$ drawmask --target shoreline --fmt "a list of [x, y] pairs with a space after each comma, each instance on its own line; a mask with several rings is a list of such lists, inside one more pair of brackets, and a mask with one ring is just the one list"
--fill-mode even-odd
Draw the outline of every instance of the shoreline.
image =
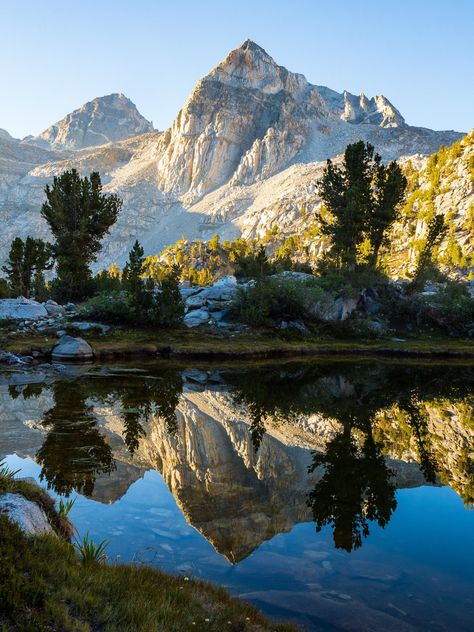
[[[176, 360], [204, 360], [208, 361], [229, 360], [254, 360], [304, 358], [323, 356], [328, 358], [355, 357], [390, 359], [474, 360], [474, 341], [457, 339], [418, 337], [398, 341], [321, 338], [293, 339], [276, 336], [273, 332], [257, 331], [228, 336], [193, 330], [148, 331], [141, 329], [116, 330], [104, 335], [93, 332], [78, 334], [90, 344], [94, 352], [94, 361], [123, 360], [138, 358]], [[2, 345], [2, 350], [19, 355], [31, 356], [38, 361], [50, 359], [56, 339], [50, 335], [36, 334], [9, 334]]]

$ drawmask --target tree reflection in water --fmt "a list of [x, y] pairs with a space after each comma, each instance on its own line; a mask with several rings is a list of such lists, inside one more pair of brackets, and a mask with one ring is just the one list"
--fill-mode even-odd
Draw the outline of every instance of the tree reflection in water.
[[[255, 452], [259, 451], [269, 422], [274, 428], [281, 424], [297, 424], [315, 414], [333, 422], [334, 432], [323, 449], [313, 452], [309, 471], [312, 483], [307, 499], [318, 532], [326, 525], [331, 526], [336, 546], [350, 552], [359, 548], [374, 522], [384, 528], [396, 507], [394, 477], [386, 461], [387, 455], [415, 454], [427, 482], [446, 481], [447, 465], [439, 462], [440, 453], [430, 432], [428, 408], [436, 405], [464, 407], [467, 419], [474, 409], [471, 394], [474, 381], [474, 370], [470, 368], [361, 363], [315, 363], [274, 367], [263, 366], [238, 368], [223, 372], [219, 389], [230, 391], [236, 406], [243, 408], [250, 421], [249, 431]], [[133, 456], [147, 432], [147, 424], [162, 422], [170, 435], [177, 432], [176, 409], [183, 391], [183, 377], [178, 369], [158, 367], [140, 372], [113, 371], [106, 373], [88, 374], [74, 381], [56, 382], [53, 387], [54, 405], [45, 413], [42, 424], [48, 433], [37, 457], [49, 487], [66, 496], [74, 489], [87, 495], [92, 495], [97, 476], [113, 472], [115, 465], [111, 448], [99, 426], [94, 410], [95, 405], [110, 407], [123, 421], [122, 435], [129, 452]], [[467, 446], [464, 456], [456, 462], [460, 471], [448, 473], [448, 481], [462, 481], [456, 489], [468, 506], [472, 502], [474, 485], [473, 451]], [[30, 385], [20, 391], [25, 398], [39, 396], [42, 386]], [[13, 387], [9, 395], [16, 398], [20, 392]]]
[[47, 431], [46, 439], [36, 455], [38, 463], [42, 466], [41, 480], [46, 479], [48, 486], [58, 493], [67, 496], [74, 490], [89, 496], [93, 492], [96, 475], [103, 473], [109, 473], [115, 469], [112, 450], [99, 430], [92, 406], [86, 403], [87, 396], [79, 381], [74, 383], [56, 383], [53, 388], [54, 396], [54, 406], [46, 412], [41, 423]]
[[[255, 451], [259, 450], [269, 420], [274, 426], [283, 421], [290, 422], [302, 416], [317, 415], [338, 421], [343, 429], [328, 442], [324, 452], [313, 452], [309, 473], [317, 473], [320, 477], [306, 498], [318, 532], [326, 525], [332, 526], [335, 545], [349, 552], [358, 549], [369, 534], [371, 521], [384, 528], [397, 506], [393, 473], [385, 462], [390, 449], [378, 427], [380, 414], [395, 405], [407, 428], [400, 428], [400, 438], [407, 448], [413, 442], [420, 467], [427, 482], [435, 483], [440, 472], [428, 427], [427, 403], [448, 397], [451, 403], [464, 401], [474, 382], [473, 368], [442, 367], [354, 364], [304, 365], [300, 370], [259, 370], [231, 373], [228, 377], [237, 404], [245, 407], [250, 418], [250, 432]], [[472, 460], [466, 457], [463, 475], [473, 483], [460, 492], [467, 506], [472, 504], [472, 490], [474, 486], [474, 466]], [[376, 427], [378, 439], [373, 439]]]
[[[46, 437], [36, 456], [42, 468], [40, 478], [47, 481], [48, 488], [67, 496], [74, 490], [87, 496], [92, 495], [97, 475], [109, 474], [116, 469], [112, 450], [99, 426], [93, 407], [99, 404], [120, 404], [120, 416], [123, 422], [123, 439], [131, 455], [137, 450], [141, 438], [146, 435], [145, 425], [153, 414], [154, 419], [162, 419], [169, 433], [176, 432], [176, 407], [182, 392], [182, 378], [178, 371], [169, 371], [155, 378], [135, 380], [129, 376], [125, 377], [118, 376], [111, 380], [84, 377], [75, 381], [55, 383], [53, 387], [54, 405], [44, 414], [41, 424], [47, 431]], [[34, 386], [21, 393], [26, 397], [40, 395], [42, 387]]]
[[397, 504], [395, 498], [395, 485], [392, 481], [393, 472], [388, 468], [379, 446], [374, 442], [370, 424], [361, 432], [363, 436], [356, 438], [350, 423], [345, 423], [342, 432], [338, 433], [328, 444], [325, 452], [321, 454], [313, 451], [313, 461], [309, 468], [310, 473], [320, 466], [324, 466], [324, 473], [308, 496], [307, 503], [311, 508], [318, 533], [324, 525], [332, 524], [334, 542], [337, 548], [342, 548], [349, 552], [362, 546], [362, 538], [369, 536], [369, 521], [376, 521], [382, 528], [388, 523]]

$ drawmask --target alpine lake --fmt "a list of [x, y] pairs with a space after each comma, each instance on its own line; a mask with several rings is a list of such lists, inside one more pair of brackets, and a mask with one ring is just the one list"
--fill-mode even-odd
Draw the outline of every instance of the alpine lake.
[[473, 631], [474, 623], [474, 364], [347, 359], [332, 360], [326, 357], [303, 362], [278, 361], [259, 364], [199, 364], [188, 366], [167, 362], [69, 366], [40, 365], [26, 370], [14, 368], [0, 372], [0, 457], [22, 477], [33, 477], [53, 495], [76, 499], [70, 515], [80, 538], [88, 533], [94, 541], [108, 540], [108, 562], [152, 565], [171, 573], [211, 580], [275, 618], [291, 621], [308, 631]]

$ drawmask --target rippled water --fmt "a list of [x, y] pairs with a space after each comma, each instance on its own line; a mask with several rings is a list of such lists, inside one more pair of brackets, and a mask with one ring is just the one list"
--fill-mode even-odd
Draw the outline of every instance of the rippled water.
[[95, 540], [108, 539], [110, 560], [151, 564], [175, 573], [211, 579], [257, 605], [271, 615], [293, 620], [308, 630], [473, 630], [474, 589], [474, 366], [330, 361], [319, 362], [234, 366], [175, 367], [168, 364], [60, 369], [41, 367], [32, 372], [0, 374], [0, 456], [25, 476], [33, 476], [53, 493], [77, 498], [70, 516], [81, 536], [88, 531]]

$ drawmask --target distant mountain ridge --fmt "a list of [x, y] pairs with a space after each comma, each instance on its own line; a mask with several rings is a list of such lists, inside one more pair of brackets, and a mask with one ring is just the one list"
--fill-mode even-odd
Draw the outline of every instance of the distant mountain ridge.
[[95, 168], [100, 171], [106, 190], [117, 193], [125, 200], [121, 216], [104, 243], [99, 267], [123, 260], [136, 237], [144, 244], [146, 254], [154, 254], [183, 236], [207, 238], [216, 232], [227, 238], [264, 232], [276, 221], [288, 231], [293, 230], [297, 219], [293, 211], [306, 199], [308, 207], [317, 208], [314, 186], [326, 159], [340, 154], [348, 143], [361, 139], [372, 142], [385, 159], [397, 159], [402, 156], [433, 153], [442, 145], [449, 145], [463, 136], [455, 131], [440, 132], [407, 125], [399, 111], [382, 95], [371, 98], [336, 92], [327, 87], [312, 85], [303, 76], [278, 65], [260, 46], [248, 39], [200, 80], [168, 130], [157, 133], [128, 98], [120, 94], [97, 98], [71, 113], [36, 137], [20, 141], [0, 133], [0, 219], [3, 229], [0, 239], [0, 261], [4, 256], [13, 237], [31, 234], [48, 238], [47, 228], [39, 214], [45, 184], [65, 169], [76, 167], [84, 174]]
[[134, 103], [124, 95], [119, 92], [105, 96], [96, 98], [74, 111], [36, 136], [26, 138], [28, 142], [47, 148], [66, 149], [79, 149], [102, 145], [106, 143], [115, 142], [148, 132], [154, 131], [152, 123], [146, 120], [138, 111]]

